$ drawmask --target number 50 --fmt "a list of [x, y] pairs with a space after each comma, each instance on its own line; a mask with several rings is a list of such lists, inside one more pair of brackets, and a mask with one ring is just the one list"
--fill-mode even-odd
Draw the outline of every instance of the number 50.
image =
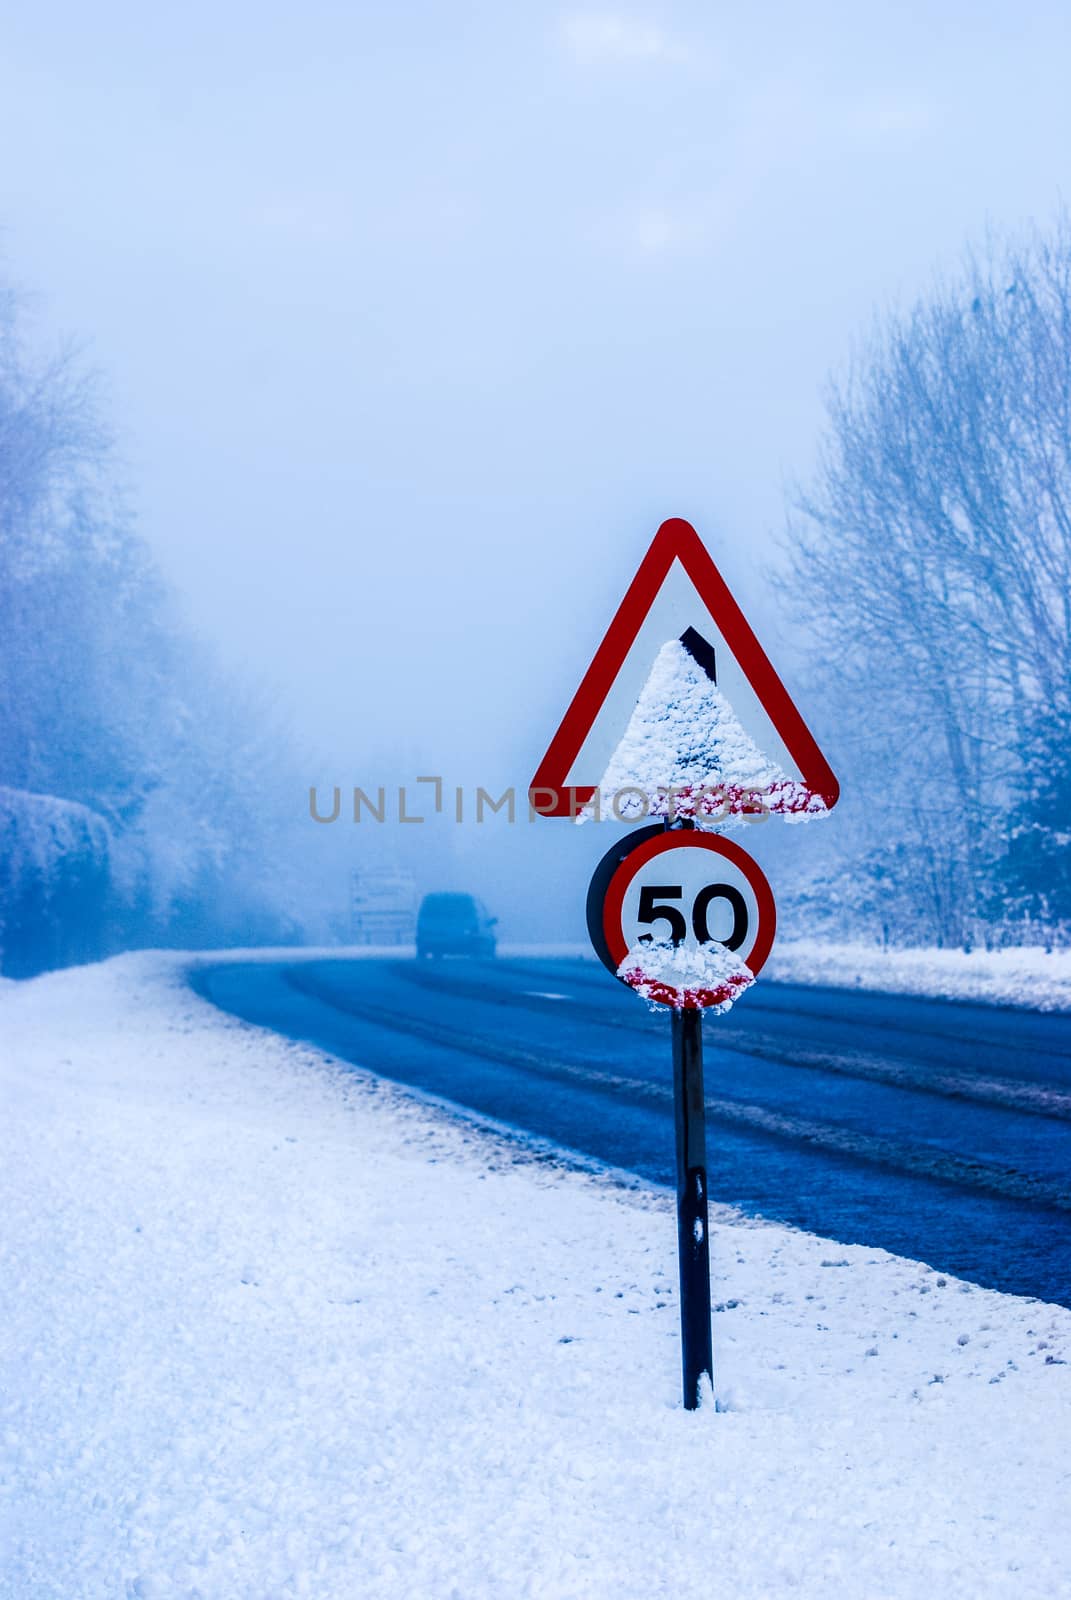
[[[706, 885], [696, 893], [690, 918], [697, 942], [704, 943], [711, 940], [708, 921], [710, 906], [715, 900], [724, 899], [733, 912], [733, 925], [730, 935], [721, 941], [730, 951], [736, 951], [742, 946], [747, 936], [749, 921], [747, 905], [743, 896], [735, 886], [723, 883]], [[671, 941], [679, 946], [687, 936], [687, 925], [683, 911], [677, 905], [657, 903], [661, 900], [680, 900], [683, 896], [683, 886], [641, 885], [637, 922], [649, 926], [661, 918], [669, 924]]]

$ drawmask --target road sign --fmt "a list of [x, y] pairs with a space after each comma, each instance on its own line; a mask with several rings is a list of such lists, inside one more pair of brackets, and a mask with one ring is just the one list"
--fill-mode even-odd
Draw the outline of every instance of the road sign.
[[608, 849], [592, 876], [587, 903], [588, 928], [595, 950], [609, 970], [646, 999], [671, 1008], [677, 1183], [677, 1205], [683, 1404], [695, 1410], [713, 1377], [702, 1032], [704, 1009], [727, 1009], [761, 969], [773, 944], [776, 916], [772, 890], [758, 865], [737, 844], [686, 823], [675, 828], [659, 823], [637, 830]]
[[588, 927], [595, 949], [610, 971], [646, 999], [670, 1009], [676, 1138], [683, 1402], [688, 1410], [699, 1406], [705, 1378], [713, 1386], [702, 1042], [703, 1013], [727, 1009], [761, 969], [773, 944], [776, 916], [771, 889], [759, 867], [739, 846], [707, 830], [758, 815], [780, 814], [799, 819], [826, 813], [838, 800], [838, 781], [691, 524], [674, 518], [661, 525], [530, 785], [531, 809], [546, 816], [663, 818], [611, 846], [595, 870], [587, 897]]
[[[645, 710], [659, 712], [660, 686], [678, 671], [679, 731], [708, 726], [707, 765], [715, 775], [723, 767], [726, 812], [739, 816], [755, 809], [754, 791], [766, 794], [763, 810], [794, 815], [823, 813], [835, 804], [839, 791], [836, 777], [693, 527], [679, 518], [662, 523], [531, 782], [532, 809], [546, 816], [577, 816], [600, 794], [608, 772], [630, 775], [632, 765], [644, 763]], [[673, 770], [653, 775], [657, 784], [673, 784]], [[637, 787], [648, 789], [651, 773], [640, 772]], [[678, 749], [673, 758], [678, 765], [685, 759]]]
[[692, 828], [669, 829], [657, 823], [619, 840], [604, 856], [592, 877], [587, 906], [588, 931], [597, 954], [612, 973], [649, 1000], [678, 1008], [726, 1007], [756, 976], [772, 949], [776, 923], [775, 903], [769, 884], [756, 862], [733, 841]]

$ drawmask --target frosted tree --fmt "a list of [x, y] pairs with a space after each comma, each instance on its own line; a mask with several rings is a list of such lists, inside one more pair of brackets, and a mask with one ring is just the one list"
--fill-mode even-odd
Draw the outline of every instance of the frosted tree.
[[297, 778], [285, 785], [287, 750], [275, 720], [245, 691], [227, 683], [182, 627], [115, 485], [116, 466], [93, 377], [72, 348], [44, 357], [33, 347], [24, 310], [13, 293], [0, 294], [0, 867], [0, 962], [12, 973], [94, 956], [118, 944], [248, 942], [295, 933], [294, 919], [280, 907], [296, 900], [292, 882], [282, 895], [277, 861], [296, 854], [276, 844], [285, 825], [282, 795], [304, 792]]
[[[1053, 851], [1063, 847], [1044, 819], [1029, 823], [1031, 796], [1046, 793], [1045, 774], [1068, 763], [1066, 731], [1071, 710], [1071, 225], [1065, 216], [1050, 233], [990, 242], [912, 309], [880, 318], [842, 381], [828, 390], [828, 426], [816, 478], [791, 519], [789, 595], [812, 641], [853, 783], [866, 800], [859, 824], [862, 861], [880, 859], [897, 874], [914, 915], [913, 935], [970, 941], [1000, 922], [1011, 904], [1007, 873], [1044, 869], [1047, 834]], [[1032, 851], [1012, 851], [1012, 834], [1031, 831]]]

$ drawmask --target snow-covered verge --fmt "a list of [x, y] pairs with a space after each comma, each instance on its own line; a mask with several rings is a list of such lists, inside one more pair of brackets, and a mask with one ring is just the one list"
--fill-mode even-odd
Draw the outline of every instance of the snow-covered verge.
[[499, 1600], [816, 1597], [1030, 1597], [1066, 1595], [1071, 1312], [946, 1280], [919, 1264], [720, 1214], [712, 1232], [719, 1412], [680, 1409], [673, 1211], [669, 1198], [553, 1164], [379, 1081], [217, 1014], [183, 986], [181, 958], [139, 954], [5, 988], [0, 996], [2, 1379], [0, 1534], [3, 1600], [271, 1600], [304, 1594], [319, 1600]]
[[945, 949], [882, 949], [867, 944], [777, 940], [763, 975], [776, 981], [861, 988], [865, 990], [1024, 1007], [1046, 1011], [1071, 1011], [1071, 949], [1049, 952], [1035, 946], [973, 952]]

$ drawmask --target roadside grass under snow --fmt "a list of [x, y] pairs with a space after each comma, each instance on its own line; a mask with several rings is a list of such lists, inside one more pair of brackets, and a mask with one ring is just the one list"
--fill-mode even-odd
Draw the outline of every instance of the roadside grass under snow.
[[[1071, 948], [1049, 952], [1039, 947], [1023, 946], [991, 951], [929, 948], [885, 949], [862, 942], [777, 939], [760, 980], [825, 986], [1052, 1011], [1071, 1011]], [[588, 944], [501, 946], [501, 953], [597, 959]]]
[[831, 986], [1052, 1011], [1071, 1011], [1071, 949], [1047, 951], [1039, 947], [1016, 947], [991, 951], [929, 948], [883, 949], [861, 943], [778, 940], [762, 976], [778, 981]]
[[8, 1600], [261, 1600], [306, 1595], [321, 1600], [525, 1600], [811, 1597], [1053, 1597], [1067, 1594], [1071, 1312], [981, 1290], [909, 1261], [716, 1212], [711, 1220], [719, 1410], [681, 1410], [672, 1199], [573, 1168], [373, 1078], [216, 1013], [183, 985], [183, 958], [150, 953], [4, 987], [0, 999], [3, 1342], [0, 1435], [0, 1593]]

